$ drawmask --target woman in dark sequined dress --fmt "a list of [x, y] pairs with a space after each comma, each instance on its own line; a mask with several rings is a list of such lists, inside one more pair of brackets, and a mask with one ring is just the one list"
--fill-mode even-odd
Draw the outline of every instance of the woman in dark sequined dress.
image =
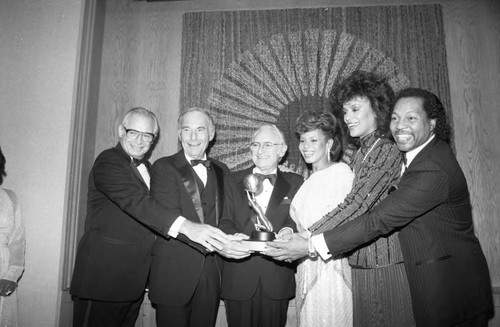
[[[390, 117], [390, 107], [394, 99], [394, 92], [385, 79], [373, 73], [357, 71], [340, 84], [331, 92], [330, 99], [335, 115], [344, 121], [350, 137], [348, 147], [356, 149], [351, 156], [344, 156], [344, 160], [350, 165], [355, 175], [352, 190], [342, 203], [309, 228], [313, 235], [320, 234], [348, 221], [355, 219], [386, 197], [401, 175], [402, 158], [401, 153], [391, 139], [389, 127]], [[366, 327], [382, 326], [387, 327], [414, 326], [410, 294], [397, 233], [393, 233], [355, 250], [349, 257], [349, 263], [352, 269], [354, 327]]]

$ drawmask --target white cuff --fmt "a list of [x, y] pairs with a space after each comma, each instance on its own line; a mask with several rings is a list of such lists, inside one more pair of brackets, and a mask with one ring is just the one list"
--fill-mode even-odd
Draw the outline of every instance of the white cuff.
[[167, 234], [172, 237], [175, 238], [178, 236], [179, 232], [180, 229], [182, 225], [186, 220], [186, 218], [179, 216], [174, 222], [171, 226]]
[[315, 249], [324, 261], [332, 257], [327, 246], [325, 239], [323, 234], [320, 234], [318, 235], [311, 236], [311, 241], [313, 244]]

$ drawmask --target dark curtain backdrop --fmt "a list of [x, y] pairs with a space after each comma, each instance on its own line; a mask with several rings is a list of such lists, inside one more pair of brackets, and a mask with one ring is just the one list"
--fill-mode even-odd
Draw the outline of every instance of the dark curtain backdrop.
[[373, 71], [386, 76], [396, 91], [409, 86], [425, 88], [435, 93], [441, 98], [451, 117], [445, 45], [441, 9], [440, 5], [416, 5], [412, 6], [385, 6], [249, 11], [198, 12], [185, 14], [183, 21], [181, 88], [180, 108], [199, 107], [208, 108], [213, 115], [217, 126], [217, 135], [210, 154], [226, 163], [233, 170], [245, 168], [251, 165], [248, 143], [255, 129], [261, 125], [268, 123], [275, 124], [285, 132], [290, 152], [280, 168], [300, 171], [303, 164], [297, 149], [298, 141], [294, 131], [295, 119], [305, 110], [329, 110], [328, 95], [334, 85], [357, 69]]

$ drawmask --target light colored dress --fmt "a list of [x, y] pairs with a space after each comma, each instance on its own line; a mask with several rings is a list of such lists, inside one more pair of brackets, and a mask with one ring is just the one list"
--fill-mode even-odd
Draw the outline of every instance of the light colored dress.
[[[318, 326], [336, 326], [347, 327], [352, 326], [352, 310], [351, 271], [346, 258], [323, 261], [320, 257], [314, 259], [304, 258], [298, 265], [296, 277], [297, 284], [296, 299], [297, 319], [299, 326], [309, 327]], [[304, 183], [293, 198], [290, 209], [290, 215], [297, 224], [298, 231], [301, 232], [335, 208], [338, 204], [342, 203], [345, 197], [351, 190], [354, 176], [348, 165], [344, 163], [335, 163], [330, 167], [314, 172]]]
[[[24, 227], [21, 217], [21, 211], [16, 196], [12, 191], [0, 188], [0, 279], [4, 279], [17, 282], [24, 270], [25, 244], [25, 238]], [[16, 290], [8, 296], [0, 296], [0, 326], [18, 326], [17, 317], [17, 287]]]

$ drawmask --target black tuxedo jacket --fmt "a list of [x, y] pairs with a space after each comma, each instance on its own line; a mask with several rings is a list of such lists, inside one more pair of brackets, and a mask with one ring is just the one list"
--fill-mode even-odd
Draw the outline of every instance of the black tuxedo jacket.
[[144, 292], [151, 261], [150, 256], [156, 235], [152, 231], [165, 236], [174, 220], [179, 216], [179, 212], [165, 209], [150, 197], [149, 190], [131, 159], [119, 144], [114, 148], [105, 150], [98, 156], [90, 173], [88, 186], [87, 215], [85, 225], [85, 232], [78, 246], [70, 293], [81, 298], [109, 301], [136, 301]]
[[[234, 260], [224, 259], [221, 297], [225, 299], [244, 301], [250, 299], [256, 291], [260, 279], [264, 292], [270, 299], [284, 299], [293, 297], [295, 293], [295, 280], [294, 276], [295, 268], [294, 264], [273, 260], [269, 257], [258, 254], [254, 254], [249, 257], [241, 260]], [[228, 183], [223, 217], [219, 225], [220, 229], [228, 234], [241, 233], [249, 235], [255, 230], [254, 224], [250, 218], [255, 215], [248, 203], [248, 199], [244, 190], [243, 181], [246, 176], [252, 172], [253, 167], [242, 171], [231, 173]], [[303, 182], [303, 178], [298, 174], [278, 171], [277, 178], [266, 212], [266, 216], [271, 222], [276, 233], [283, 227], [290, 227], [296, 231], [296, 225], [289, 215], [289, 207], [293, 197]]]
[[[222, 215], [224, 196], [224, 179], [229, 171], [226, 165], [216, 160], [209, 158], [212, 166], [207, 170], [208, 178], [206, 189], [212, 189], [211, 194], [203, 193], [202, 184], [191, 165], [186, 159], [183, 150], [171, 156], [158, 159], [152, 167], [151, 182], [151, 193], [156, 200], [167, 208], [179, 211], [182, 216], [199, 224], [202, 220], [213, 221], [212, 225], [216, 225]], [[152, 302], [164, 305], [183, 305], [192, 297], [203, 267], [207, 253], [204, 249], [193, 243], [187, 244], [181, 240], [183, 236], [179, 234], [178, 238], [158, 239], [153, 250], [153, 261], [150, 274], [150, 291], [149, 295]], [[211, 217], [204, 217], [207, 213], [202, 211], [209, 209]], [[212, 199], [211, 203], [206, 203], [207, 196]]]
[[449, 326], [489, 310], [493, 307], [490, 280], [487, 264], [479, 242], [474, 233], [470, 201], [465, 177], [450, 147], [443, 141], [434, 139], [416, 156], [402, 176], [397, 189], [369, 212], [354, 220], [324, 234], [329, 249], [332, 254], [340, 254], [396, 229], [401, 229], [399, 236], [412, 298], [413, 310], [417, 326]]

